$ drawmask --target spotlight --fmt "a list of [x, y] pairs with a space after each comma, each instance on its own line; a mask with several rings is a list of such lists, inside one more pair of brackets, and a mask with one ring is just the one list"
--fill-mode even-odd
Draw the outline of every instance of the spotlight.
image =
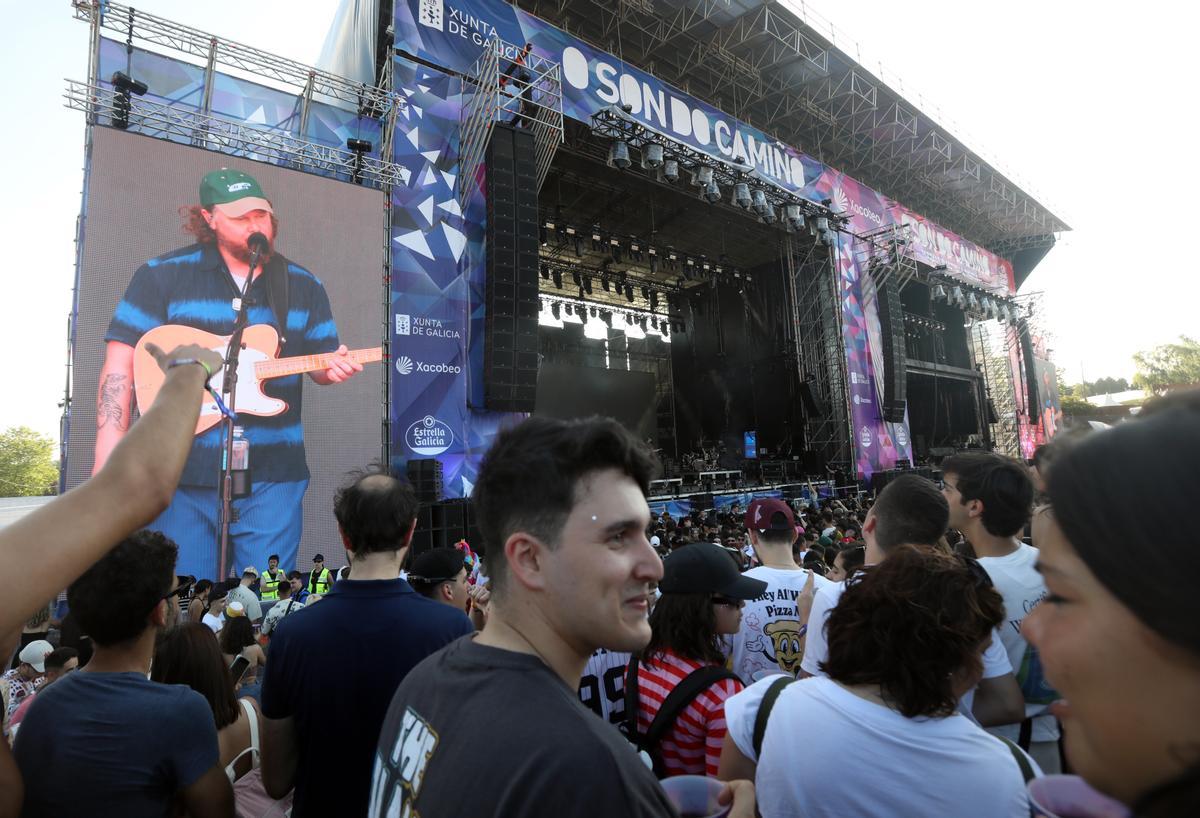
[[931, 297], [933, 300], [944, 301], [948, 300], [947, 289], [942, 285], [937, 283], [931, 290]]
[[704, 198], [710, 203], [716, 203], [720, 201], [721, 197], [721, 193], [719, 185], [714, 181], [710, 181], [704, 189]]
[[650, 296], [650, 291], [648, 287], [642, 285], [640, 291], [642, 298], [648, 300]]
[[765, 224], [773, 224], [777, 219], [776, 211], [773, 204], [767, 203], [765, 211], [766, 212], [760, 213], [760, 221]]
[[669, 159], [664, 161], [659, 177], [661, 181], [665, 181], [671, 183], [678, 181], [679, 175], [679, 166], [677, 160]]
[[743, 182], [737, 182], [733, 188], [732, 203], [735, 205], [744, 209], [748, 209], [751, 205], [751, 198], [748, 184]]
[[630, 167], [631, 163], [628, 143], [621, 141], [615, 141], [610, 146], [607, 163], [611, 167], [615, 167], [622, 170]]
[[627, 301], [631, 303], [634, 301], [634, 290], [632, 285], [626, 284], [624, 290], [625, 296]]
[[553, 302], [551, 306], [551, 311], [552, 315], [555, 320], [561, 320], [561, 305], [557, 302]]
[[836, 232], [829, 230], [820, 231], [820, 238], [823, 244], [828, 247], [832, 247], [836, 241]]
[[589, 311], [590, 317], [594, 318], [598, 318], [598, 311], [596, 307], [591, 307]]
[[549, 280], [550, 276], [550, 268], [546, 265], [541, 265], [540, 271], [542, 280]]
[[592, 251], [600, 251], [604, 249], [604, 243], [602, 235], [593, 229], [591, 236], [591, 247]]
[[552, 277], [554, 285], [556, 288], [561, 290], [563, 286], [563, 281], [562, 274], [561, 270], [555, 269], [552, 272]]
[[539, 233], [540, 243], [542, 247], [548, 246], [548, 231], [546, 226], [539, 227]]
[[651, 311], [656, 310], [658, 305], [658, 295], [657, 291], [651, 290], [649, 300], [649, 306]]
[[593, 293], [592, 279], [591, 276], [584, 276], [582, 280], [583, 282], [583, 288], [587, 295], [592, 295]]
[[818, 216], [815, 220], [815, 228], [818, 233], [823, 233], [828, 231], [829, 227], [828, 217], [823, 216]]
[[767, 199], [764, 191], [760, 189], [755, 189], [752, 194], [751, 201], [751, 207], [760, 215], [764, 214], [768, 205]]
[[609, 277], [607, 273], [602, 273], [600, 277], [601, 288], [605, 292], [610, 292], [610, 281]]
[[629, 253], [631, 261], [640, 262], [643, 260], [643, 252], [639, 244], [635, 243], [631, 243]]
[[606, 310], [601, 310], [599, 313], [600, 320], [607, 326], [611, 328], [613, 325], [613, 312]]
[[578, 270], [574, 270], [571, 275], [573, 283], [577, 286], [582, 286], [582, 280], [581, 275]]
[[696, 169], [692, 179], [692, 185], [697, 187], [706, 188], [713, 180], [713, 168], [706, 166], [701, 166]]
[[657, 273], [659, 270], [659, 261], [657, 255], [651, 255], [649, 261], [649, 268], [651, 273]]
[[980, 308], [980, 303], [975, 293], [972, 292], [967, 294], [966, 299], [966, 305], [968, 309], [974, 312], [978, 311]]
[[643, 152], [642, 165], [643, 169], [658, 169], [664, 164], [664, 150], [662, 145], [652, 144], [645, 147]]

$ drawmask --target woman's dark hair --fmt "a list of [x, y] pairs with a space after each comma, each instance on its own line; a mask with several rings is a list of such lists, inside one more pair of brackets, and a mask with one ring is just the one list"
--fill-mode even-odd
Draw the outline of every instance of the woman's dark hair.
[[[1191, 579], [1200, 573], [1200, 558], [1191, 513], [1200, 495], [1200, 390], [1194, 390], [1147, 405], [1137, 419], [1091, 435], [1058, 453], [1048, 479], [1048, 492], [1056, 520], [1072, 546], [1099, 581], [1147, 627], [1196, 656], [1200, 656], [1200, 619], [1197, 615]], [[1146, 570], [1128, 571], [1130, 558]]]
[[879, 684], [884, 699], [906, 717], [945, 716], [955, 712], [958, 703], [951, 678], [963, 669], [977, 673], [981, 668], [981, 647], [1004, 617], [1004, 603], [979, 565], [923, 547], [901, 546], [879, 564], [862, 569], [847, 581], [847, 588], [827, 620], [828, 657], [820, 667], [831, 679], [846, 685]]
[[193, 591], [193, 598], [197, 598], [206, 591], [212, 588], [214, 584], [210, 579], [201, 579], [194, 584]]
[[249, 619], [245, 616], [237, 616], [235, 617], [227, 617], [220, 633], [220, 648], [223, 653], [236, 656], [246, 647], [255, 643], [253, 627]]
[[711, 593], [674, 593], [662, 595], [655, 605], [649, 618], [652, 634], [650, 641], [642, 652], [646, 663], [655, 662], [667, 649], [684, 658], [711, 664], [723, 664], [725, 660], [716, 626], [716, 620]]
[[843, 549], [840, 553], [842, 560], [844, 570], [848, 578], [858, 570], [862, 568], [865, 562], [865, 546], [860, 543], [851, 545]]
[[825, 550], [818, 546], [814, 546], [805, 554], [802, 567], [816, 572], [823, 576], [827, 573], [828, 567], [823, 558]]
[[227, 669], [215, 636], [207, 626], [197, 623], [188, 623], [167, 631], [158, 639], [151, 671], [151, 680], [158, 683], [186, 685], [202, 695], [209, 703], [218, 730], [235, 722], [239, 716], [233, 681]]

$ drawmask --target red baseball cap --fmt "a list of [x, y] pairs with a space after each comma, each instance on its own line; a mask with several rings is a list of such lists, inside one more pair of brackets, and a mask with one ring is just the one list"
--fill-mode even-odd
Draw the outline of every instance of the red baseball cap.
[[767, 530], [781, 530], [794, 531], [796, 526], [793, 512], [785, 501], [774, 498], [754, 499], [747, 508], [744, 521], [746, 528], [760, 531]]

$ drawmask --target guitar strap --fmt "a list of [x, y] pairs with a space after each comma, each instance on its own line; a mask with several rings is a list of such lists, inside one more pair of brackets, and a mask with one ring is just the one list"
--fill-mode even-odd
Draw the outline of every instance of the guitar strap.
[[289, 298], [289, 287], [288, 260], [276, 252], [265, 265], [268, 289], [268, 299], [279, 329], [281, 349], [287, 344], [287, 318], [290, 307]]

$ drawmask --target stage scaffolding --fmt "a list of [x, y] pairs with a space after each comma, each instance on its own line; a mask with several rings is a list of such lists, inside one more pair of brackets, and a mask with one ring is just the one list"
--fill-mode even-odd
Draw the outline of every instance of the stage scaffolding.
[[838, 276], [830, 249], [821, 242], [798, 242], [789, 235], [785, 238], [783, 257], [784, 267], [790, 286], [795, 331], [794, 341], [800, 379], [809, 385], [819, 412], [805, 412], [806, 449], [824, 465], [852, 470], [854, 459], [850, 444], [852, 427], [849, 412], [845, 347], [843, 338]]
[[1017, 239], [1052, 244], [1054, 233], [1069, 229], [1065, 222], [922, 110], [833, 42], [836, 38], [848, 49], [855, 48], [798, 2], [763, 2], [759, 0], [685, 0], [669, 3], [658, 0], [515, 0], [518, 5], [783, 141], [845, 172], [967, 238], [1007, 257]]

